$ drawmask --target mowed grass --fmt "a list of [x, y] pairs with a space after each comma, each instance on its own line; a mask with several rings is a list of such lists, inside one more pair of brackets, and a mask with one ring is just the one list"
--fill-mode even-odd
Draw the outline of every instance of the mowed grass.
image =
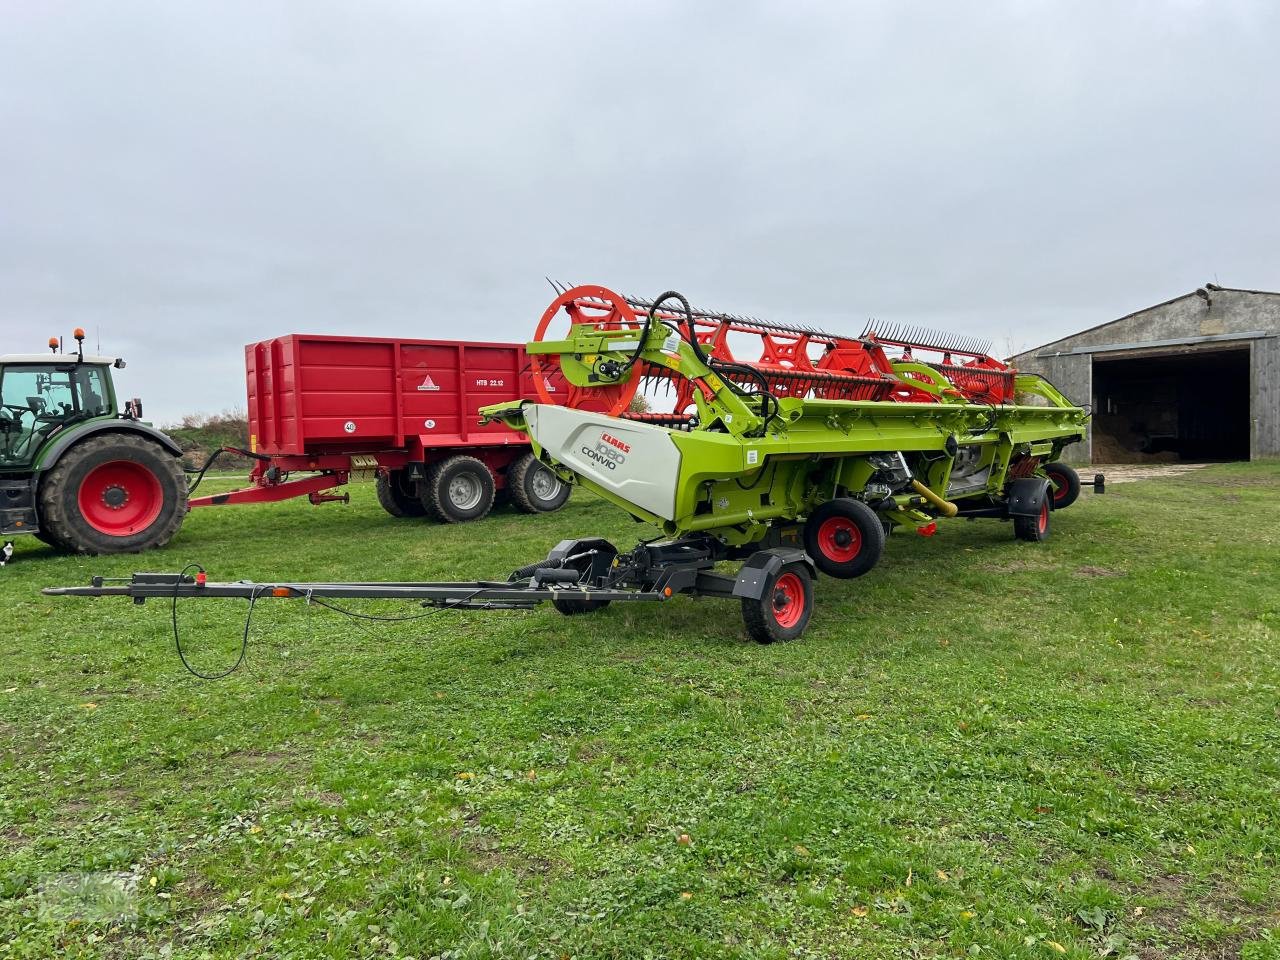
[[[37, 588], [201, 561], [215, 579], [440, 579], [502, 576], [564, 537], [599, 533], [627, 546], [651, 532], [580, 492], [561, 514], [534, 518], [503, 511], [477, 523], [449, 528], [384, 516], [369, 485], [353, 485], [350, 506], [287, 504], [197, 511], [170, 548], [141, 557], [65, 558], [28, 539], [0, 577], [6, 641], [0, 667], [0, 954], [18, 957], [904, 957], [1280, 957], [1280, 464], [1214, 466], [1177, 479], [1116, 485], [1056, 516], [1049, 543], [1016, 543], [1008, 524], [947, 522], [933, 540], [895, 533], [879, 568], [856, 582], [818, 581], [818, 610], [804, 639], [765, 647], [746, 641], [736, 605], [710, 600], [615, 606], [598, 614], [448, 612], [402, 624], [357, 622], [295, 600], [258, 603], [245, 667], [225, 681], [202, 682], [185, 673], [173, 651], [167, 603], [43, 598]], [[189, 656], [205, 671], [225, 668], [238, 653], [244, 603], [194, 600], [180, 607]], [[417, 608], [366, 602], [364, 612], [415, 612]]]

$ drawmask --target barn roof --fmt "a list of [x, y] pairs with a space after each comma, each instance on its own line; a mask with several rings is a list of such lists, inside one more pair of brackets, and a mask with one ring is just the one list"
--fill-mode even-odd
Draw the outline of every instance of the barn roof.
[[1204, 287], [1131, 312], [1122, 316], [1051, 340], [1013, 355], [1010, 359], [1015, 359], [1035, 353], [1062, 341], [1100, 330], [1142, 314], [1192, 297], [1219, 292], [1227, 292], [1280, 297], [1280, 292], [1240, 288], [1223, 287], [1216, 284], [1206, 283]]

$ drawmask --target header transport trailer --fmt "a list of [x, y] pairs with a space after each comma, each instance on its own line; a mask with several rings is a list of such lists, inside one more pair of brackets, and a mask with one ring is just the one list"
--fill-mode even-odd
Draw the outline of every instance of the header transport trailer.
[[[379, 503], [397, 517], [427, 517], [450, 523], [483, 518], [496, 503], [509, 502], [528, 513], [558, 510], [569, 497], [569, 487], [533, 457], [527, 437], [499, 422], [480, 423], [480, 406], [537, 395], [522, 344], [291, 334], [248, 345], [245, 350], [250, 446], [245, 453], [256, 461], [247, 488], [190, 499], [190, 508], [276, 501], [305, 495], [315, 504], [348, 498], [332, 491], [357, 476], [375, 476]], [[543, 390], [557, 390], [555, 381], [541, 385]]]
[[[1059, 460], [1065, 447], [1083, 439], [1088, 415], [1041, 377], [1019, 373], [990, 355], [987, 344], [945, 333], [879, 328], [854, 337], [691, 308], [685, 298], [671, 291], [650, 302], [624, 297], [600, 286], [561, 289], [526, 348], [539, 401], [511, 400], [484, 407], [484, 418], [528, 435], [543, 465], [656, 528], [660, 535], [625, 551], [597, 536], [561, 541], [544, 559], [514, 570], [505, 582], [214, 582], [194, 566], [178, 573], [140, 573], [119, 582], [97, 577], [89, 586], [50, 588], [48, 594], [146, 598], [245, 597], [252, 604], [260, 598], [400, 598], [436, 608], [524, 609], [548, 601], [563, 614], [587, 614], [619, 601], [662, 602], [682, 594], [738, 600], [749, 636], [761, 642], [798, 638], [811, 618], [816, 573], [847, 580], [867, 574], [880, 558], [889, 529], [905, 528], [933, 536], [942, 517], [1011, 520], [1016, 538], [1036, 542], [1048, 538], [1052, 513], [1071, 505], [1079, 493], [1079, 478]], [[671, 410], [636, 412], [632, 400], [643, 382], [675, 395]], [[545, 385], [554, 377], [571, 388], [553, 393]]]

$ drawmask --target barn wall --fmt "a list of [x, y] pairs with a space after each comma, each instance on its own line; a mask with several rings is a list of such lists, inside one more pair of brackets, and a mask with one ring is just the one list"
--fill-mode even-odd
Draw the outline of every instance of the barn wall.
[[[1031, 359], [1017, 364], [1020, 372], [1039, 374], [1047, 379], [1074, 404], [1084, 406], [1092, 404], [1092, 368], [1091, 357], [1086, 354]], [[1087, 463], [1091, 462], [1092, 434], [1091, 427], [1084, 442], [1070, 445], [1064, 453], [1064, 460], [1074, 463]]]
[[1253, 341], [1251, 378], [1252, 388], [1251, 418], [1253, 431], [1251, 449], [1253, 458], [1269, 458], [1280, 457], [1280, 337], [1271, 337]]

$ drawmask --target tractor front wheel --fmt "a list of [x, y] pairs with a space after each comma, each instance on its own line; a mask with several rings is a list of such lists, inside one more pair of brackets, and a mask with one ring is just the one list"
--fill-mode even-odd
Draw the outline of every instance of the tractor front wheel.
[[419, 485], [423, 506], [428, 514], [446, 523], [457, 523], [480, 519], [489, 513], [494, 503], [495, 493], [494, 479], [487, 466], [477, 458], [457, 454], [437, 464], [429, 470], [426, 481]]
[[885, 530], [878, 515], [863, 502], [847, 498], [838, 498], [823, 503], [811, 514], [804, 527], [804, 539], [806, 550], [820, 572], [834, 578], [851, 579], [869, 572], [881, 557], [885, 542]]
[[393, 469], [384, 474], [379, 473], [376, 479], [376, 492], [379, 503], [388, 514], [397, 517], [423, 517], [428, 511], [416, 493], [414, 482], [408, 480], [407, 471], [400, 469]]
[[152, 441], [137, 435], [112, 433], [90, 437], [69, 448], [43, 478], [39, 493], [41, 527], [53, 542], [70, 551], [89, 554], [137, 552], [166, 544], [179, 530], [188, 508], [186, 477], [177, 458]]
[[1050, 481], [1053, 500], [1053, 509], [1058, 510], [1066, 508], [1075, 502], [1080, 495], [1081, 487], [1080, 476], [1072, 467], [1064, 463], [1056, 461], [1044, 465], [1042, 469], [1045, 475]]
[[789, 563], [780, 568], [765, 584], [762, 594], [758, 599], [742, 598], [742, 611], [748, 634], [756, 641], [763, 644], [794, 639], [803, 633], [811, 617], [813, 606], [813, 582], [805, 563]]

